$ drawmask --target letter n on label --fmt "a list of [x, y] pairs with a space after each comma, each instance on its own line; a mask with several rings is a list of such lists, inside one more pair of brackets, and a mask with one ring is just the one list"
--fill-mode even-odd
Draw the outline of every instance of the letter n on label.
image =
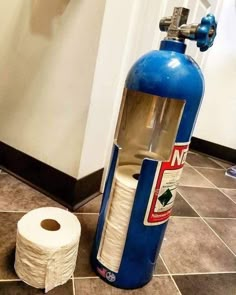
[[171, 166], [178, 166], [184, 164], [184, 163], [186, 159], [188, 148], [186, 148], [182, 150], [176, 149], [175, 148], [174, 152], [171, 162]]

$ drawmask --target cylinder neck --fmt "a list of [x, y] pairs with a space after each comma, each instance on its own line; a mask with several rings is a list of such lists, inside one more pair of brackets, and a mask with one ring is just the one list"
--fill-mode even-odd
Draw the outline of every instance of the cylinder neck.
[[183, 42], [175, 40], [162, 40], [160, 46], [160, 50], [174, 51], [176, 52], [183, 53], [184, 55], [186, 48], [186, 44]]

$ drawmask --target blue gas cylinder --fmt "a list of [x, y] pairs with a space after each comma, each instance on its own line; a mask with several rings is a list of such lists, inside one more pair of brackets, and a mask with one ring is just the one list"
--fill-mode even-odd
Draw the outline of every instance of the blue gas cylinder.
[[[187, 20], [186, 16], [187, 10], [183, 8], [175, 8], [172, 18], [172, 22], [176, 30], [175, 34], [169, 29], [171, 25], [170, 18], [163, 26], [166, 31], [170, 31], [170, 36], [161, 42], [160, 49], [149, 52], [136, 61], [129, 72], [125, 84], [124, 96], [115, 139], [114, 146], [102, 201], [91, 257], [91, 263], [95, 271], [104, 281], [118, 288], [131, 289], [142, 287], [151, 280], [173, 205], [177, 186], [184, 164], [197, 115], [204, 91], [204, 80], [200, 68], [190, 56], [185, 55], [186, 46], [184, 42], [185, 37], [196, 41], [201, 50], [205, 50], [212, 45], [216, 32], [216, 25], [214, 17], [210, 15], [203, 19], [200, 25], [192, 27], [189, 31], [180, 19], [174, 17], [178, 14]], [[139, 174], [130, 175], [138, 181], [134, 191], [132, 206], [127, 221], [127, 229], [119, 224], [119, 215], [115, 215], [114, 236], [109, 236], [106, 230], [110, 223], [111, 206], [114, 201], [114, 184], [119, 168], [127, 168], [127, 163], [140, 168]], [[123, 229], [124, 233], [124, 240], [119, 261], [117, 265], [109, 263], [116, 251], [116, 243], [122, 243], [116, 237], [115, 228]], [[106, 241], [113, 239], [109, 252], [106, 252], [106, 259], [103, 258], [103, 247]], [[181, 21], [181, 27], [177, 22]], [[192, 34], [195, 28], [195, 35]], [[161, 142], [158, 146], [157, 142]]]

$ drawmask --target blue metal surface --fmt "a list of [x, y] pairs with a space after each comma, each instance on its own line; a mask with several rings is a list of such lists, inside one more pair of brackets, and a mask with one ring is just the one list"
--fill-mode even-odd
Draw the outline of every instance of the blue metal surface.
[[133, 66], [129, 72], [126, 82], [126, 88], [160, 96], [187, 100], [177, 136], [176, 142], [185, 142], [189, 141], [195, 122], [200, 103], [204, 90], [204, 80], [200, 68], [192, 58], [184, 54], [185, 48], [184, 43], [176, 41], [166, 40], [161, 42], [161, 46], [159, 51], [155, 50], [148, 53], [141, 57]]
[[[147, 283], [151, 279], [164, 235], [167, 223], [154, 226], [144, 226], [144, 218], [158, 162], [147, 158], [143, 162], [130, 221], [125, 247], [119, 271], [118, 273], [113, 273], [98, 262], [97, 258], [97, 254], [100, 242], [107, 204], [110, 192], [114, 169], [118, 154], [118, 148], [116, 147], [112, 160], [99, 219], [92, 256], [92, 265], [96, 272], [106, 281], [116, 287], [129, 289], [141, 287]], [[126, 88], [164, 97], [186, 100], [186, 104], [177, 135], [176, 142], [189, 142], [199, 108], [204, 89], [204, 84], [202, 75], [198, 66], [191, 57], [184, 55], [185, 46], [182, 42], [166, 40], [161, 42], [161, 47], [159, 51], [153, 51], [143, 56], [134, 64], [129, 73], [126, 82]]]
[[109, 201], [110, 193], [112, 187], [114, 176], [115, 171], [119, 154], [119, 147], [116, 145], [114, 145], [108, 175], [106, 181], [103, 197], [100, 209], [99, 217], [99, 221], [97, 227], [93, 245], [93, 249], [91, 255], [91, 261], [94, 266], [95, 270], [96, 268], [96, 258], [98, 251], [100, 242], [106, 214], [108, 202]]
[[217, 24], [214, 15], [210, 14], [206, 15], [208, 16], [202, 18], [201, 22], [197, 29], [195, 39], [197, 42], [197, 47], [201, 48], [200, 49], [200, 51], [205, 51], [209, 49], [213, 44], [214, 40], [216, 36], [216, 32]]

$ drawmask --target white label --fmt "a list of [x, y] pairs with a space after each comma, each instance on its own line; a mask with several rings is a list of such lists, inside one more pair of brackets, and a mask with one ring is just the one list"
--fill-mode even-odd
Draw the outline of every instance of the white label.
[[165, 222], [169, 219], [175, 198], [177, 185], [182, 173], [183, 167], [187, 154], [189, 143], [185, 144], [177, 144], [174, 146], [172, 154], [169, 161], [165, 162], [159, 162], [158, 165], [152, 190], [149, 200], [145, 216], [144, 224], [149, 226], [152, 225], [159, 225]]

